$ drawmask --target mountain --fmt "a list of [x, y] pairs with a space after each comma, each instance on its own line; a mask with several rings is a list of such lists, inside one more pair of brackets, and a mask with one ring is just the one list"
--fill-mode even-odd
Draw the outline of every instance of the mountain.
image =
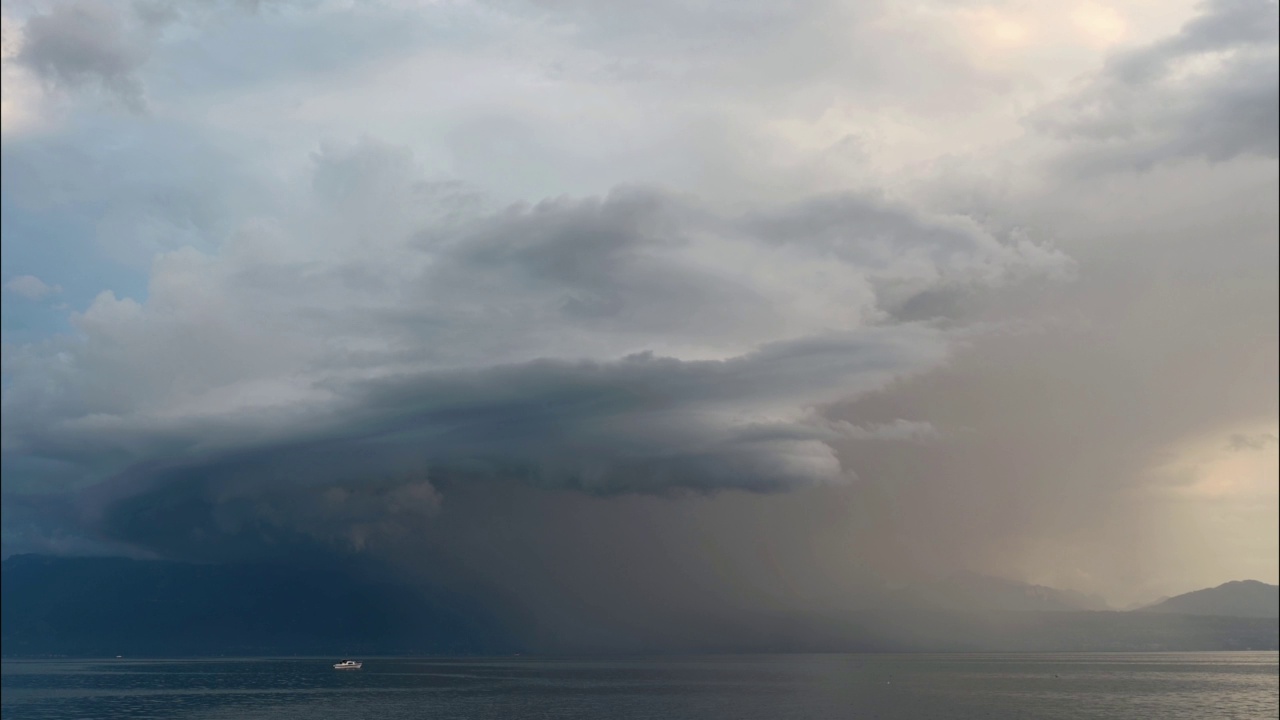
[[461, 599], [408, 587], [362, 580], [338, 568], [301, 568], [266, 565], [212, 565], [117, 558], [73, 558], [22, 555], [6, 558], [0, 566], [0, 641], [5, 655], [141, 656], [417, 653], [474, 654], [508, 650], [496, 625]]
[[904, 589], [891, 594], [881, 605], [885, 607], [907, 607], [916, 609], [957, 613], [1058, 612], [1108, 610], [1108, 605], [1102, 598], [1075, 592], [969, 573], [959, 573], [936, 582]]
[[1084, 611], [952, 613], [898, 610], [878, 610], [859, 619], [870, 649], [899, 652], [1163, 652], [1266, 650], [1280, 649], [1280, 622], [1275, 618], [1201, 616], [1105, 611]]
[[1169, 596], [1161, 596], [1154, 600], [1144, 600], [1130, 603], [1118, 609], [1122, 611], [1133, 611], [1142, 610], [1159, 604], [1169, 599]]
[[146, 657], [313, 655], [348, 656], [407, 654], [603, 653], [1061, 651], [1224, 650], [1275, 650], [1280, 632], [1280, 618], [1071, 610], [1099, 602], [1077, 594], [977, 576], [959, 576], [908, 591], [881, 608], [837, 613], [764, 613], [727, 603], [709, 616], [672, 616], [666, 625], [632, 628], [604, 625], [578, 633], [543, 629], [515, 597], [510, 608], [492, 607], [506, 621], [501, 622], [471, 598], [375, 580], [362, 568], [200, 564], [108, 558], [68, 558], [25, 555], [12, 557], [0, 563], [0, 638], [5, 656]]
[[1280, 616], [1280, 586], [1267, 584], [1257, 581], [1247, 580], [1229, 582], [1219, 586], [1179, 595], [1143, 608], [1139, 612], [1240, 617], [1273, 618]]

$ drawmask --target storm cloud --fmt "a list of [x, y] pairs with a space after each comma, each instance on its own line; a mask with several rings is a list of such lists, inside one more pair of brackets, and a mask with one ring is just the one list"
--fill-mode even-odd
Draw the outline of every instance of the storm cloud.
[[[1246, 576], [1275, 581], [1277, 368], [1276, 4], [1243, 0], [1169, 10], [1171, 20], [1143, 25], [1142, 8], [1041, 10], [853, 3], [645, 5], [497, 2], [423, 9], [287, 4], [264, 12], [158, 15], [61, 3], [5, 16], [20, 49], [6, 54], [6, 80], [32, 73], [49, 95], [25, 88], [23, 125], [5, 125], [5, 273], [5, 303], [3, 463], [5, 552], [112, 553], [224, 562], [334, 558], [377, 565], [475, 599], [520, 632], [532, 648], [649, 648], [819, 630], [895, 588], [967, 569], [1135, 601]], [[76, 98], [104, 91], [145, 114], [123, 114]], [[40, 248], [75, 248], [75, 261], [42, 256]], [[273, 39], [235, 53], [241, 37]]]
[[1280, 19], [1275, 4], [1261, 0], [1225, 0], [1206, 4], [1201, 12], [1171, 37], [1116, 55], [1077, 92], [1035, 113], [1033, 125], [1078, 144], [1074, 164], [1123, 163], [1142, 169], [1173, 158], [1190, 156], [1218, 162], [1243, 154], [1277, 157], [1278, 62], [1277, 47]]

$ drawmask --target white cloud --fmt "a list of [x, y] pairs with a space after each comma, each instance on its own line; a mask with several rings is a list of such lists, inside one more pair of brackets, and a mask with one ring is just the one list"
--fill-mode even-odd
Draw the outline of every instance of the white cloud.
[[37, 80], [17, 59], [22, 47], [22, 23], [5, 11], [0, 11], [0, 84], [3, 88], [0, 98], [0, 133], [6, 136], [38, 128], [44, 97]]
[[40, 300], [59, 293], [63, 290], [60, 285], [49, 285], [37, 277], [30, 275], [20, 275], [12, 278], [4, 284], [4, 288], [10, 292], [30, 300]]

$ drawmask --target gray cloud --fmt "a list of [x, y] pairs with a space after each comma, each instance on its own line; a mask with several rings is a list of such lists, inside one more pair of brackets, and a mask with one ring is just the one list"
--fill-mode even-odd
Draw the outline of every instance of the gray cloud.
[[1236, 433], [1231, 436], [1228, 441], [1228, 448], [1233, 451], [1249, 451], [1264, 450], [1269, 446], [1277, 442], [1276, 436], [1266, 433], [1257, 434], [1249, 435], [1251, 434]]
[[239, 0], [235, 2], [177, 3], [160, 0], [136, 0], [132, 2], [102, 3], [83, 0], [59, 0], [48, 5], [46, 12], [38, 12], [25, 19], [17, 61], [30, 69], [46, 84], [66, 90], [98, 89], [133, 112], [143, 112], [147, 106], [147, 92], [142, 76], [143, 70], [167, 31], [178, 25], [197, 28], [225, 9], [253, 14], [268, 3], [263, 0]]
[[8, 280], [3, 286], [5, 290], [29, 300], [40, 300], [61, 292], [62, 288], [57, 285], [49, 285], [39, 278], [32, 275], [19, 275]]
[[143, 86], [136, 73], [149, 56], [154, 30], [134, 16], [130, 6], [89, 2], [69, 2], [53, 6], [49, 13], [32, 16], [26, 23], [24, 40], [19, 58], [47, 82], [71, 88], [95, 85], [108, 92], [129, 108], [140, 111], [145, 105]]
[[1266, 0], [1210, 0], [1200, 5], [1200, 13], [1188, 21], [1178, 33], [1144, 47], [1123, 53], [1111, 59], [1108, 65], [1108, 72], [1116, 77], [1133, 84], [1153, 82], [1169, 72], [1172, 65], [1201, 53], [1220, 52], [1252, 47], [1267, 48], [1275, 45], [1277, 38], [1277, 4]]
[[1209, 3], [1175, 35], [1149, 45], [1118, 54], [1078, 92], [1054, 102], [1030, 116], [1030, 126], [1073, 142], [1070, 164], [1079, 169], [1125, 166], [1143, 168], [1172, 159], [1196, 157], [1219, 163], [1242, 154], [1276, 158], [1280, 77], [1277, 73], [1278, 23], [1277, 4], [1268, 0], [1223, 0]]

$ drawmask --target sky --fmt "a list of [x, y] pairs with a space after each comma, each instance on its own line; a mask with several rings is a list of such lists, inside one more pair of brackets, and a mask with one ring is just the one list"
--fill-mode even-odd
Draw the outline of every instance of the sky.
[[835, 614], [897, 588], [968, 571], [1101, 595], [1117, 607], [1241, 578], [1278, 582], [1277, 4], [1266, 0], [1021, 2], [441, 0], [5, 2], [3, 9], [3, 292], [3, 551], [237, 562], [335, 557], [377, 564], [517, 612], [534, 631], [606, 638], [724, 612]]

